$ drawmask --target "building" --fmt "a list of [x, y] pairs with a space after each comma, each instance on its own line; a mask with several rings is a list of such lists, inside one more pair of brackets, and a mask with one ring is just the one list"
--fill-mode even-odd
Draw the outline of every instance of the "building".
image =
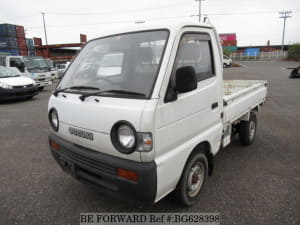
[[87, 41], [87, 36], [83, 34], [80, 34], [80, 42], [78, 43], [71, 43], [59, 44], [43, 45], [42, 43], [42, 39], [40, 38], [34, 38], [34, 42], [37, 56], [41, 56], [45, 58], [49, 58], [56, 62], [64, 63], [73, 59], [73, 58], [81, 48]]

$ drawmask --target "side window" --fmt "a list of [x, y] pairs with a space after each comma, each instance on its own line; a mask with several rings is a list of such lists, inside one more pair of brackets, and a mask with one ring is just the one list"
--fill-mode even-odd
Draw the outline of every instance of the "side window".
[[9, 62], [10, 60], [10, 67], [18, 67], [16, 68], [20, 67], [20, 66], [22, 62], [23, 61], [19, 58], [10, 58]]
[[181, 41], [175, 64], [175, 69], [177, 69], [186, 66], [192, 66], [195, 70], [198, 82], [199, 81], [215, 76], [214, 75], [211, 46], [209, 35], [205, 34], [187, 34], [183, 36]]

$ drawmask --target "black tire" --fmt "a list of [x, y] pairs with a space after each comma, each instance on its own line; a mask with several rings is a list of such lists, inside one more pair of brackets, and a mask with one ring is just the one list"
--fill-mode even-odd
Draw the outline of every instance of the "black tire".
[[[191, 206], [195, 204], [199, 197], [202, 190], [205, 185], [208, 175], [208, 161], [206, 156], [202, 153], [197, 152], [193, 154], [192, 154], [188, 160], [184, 168], [184, 170], [181, 177], [179, 182], [173, 194], [176, 201], [181, 204], [185, 206]], [[193, 169], [197, 168], [197, 167], [201, 168], [201, 177], [199, 183], [200, 186], [194, 186], [197, 187], [194, 193], [192, 190], [189, 190], [189, 183], [194, 181], [193, 180], [195, 175], [197, 180], [198, 179], [197, 174], [195, 174], [191, 175]]]
[[42, 86], [38, 88], [40, 89], [38, 90], [43, 91], [44, 87], [45, 86]]
[[239, 133], [239, 140], [241, 144], [246, 146], [252, 144], [254, 141], [256, 135], [257, 125], [257, 119], [255, 113], [251, 113], [250, 116], [249, 121], [244, 121], [240, 122]]
[[227, 64], [225, 63], [223, 63], [223, 68], [226, 68], [227, 66]]

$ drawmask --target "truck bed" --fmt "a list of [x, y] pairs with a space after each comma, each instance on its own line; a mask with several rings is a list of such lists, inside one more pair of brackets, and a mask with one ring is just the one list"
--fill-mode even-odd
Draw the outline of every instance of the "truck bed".
[[267, 91], [267, 81], [261, 80], [224, 80], [224, 99], [223, 97], [224, 104], [224, 123], [232, 123], [244, 115], [251, 110], [264, 103], [266, 97]]

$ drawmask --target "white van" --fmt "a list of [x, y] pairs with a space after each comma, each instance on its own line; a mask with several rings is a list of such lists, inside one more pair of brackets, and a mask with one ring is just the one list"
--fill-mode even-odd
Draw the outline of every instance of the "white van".
[[[187, 23], [172, 23], [155, 25], [139, 24], [122, 32], [117, 32], [89, 41], [73, 61], [50, 98], [48, 107], [51, 132], [49, 139], [51, 152], [62, 169], [81, 181], [95, 185], [102, 189], [103, 193], [143, 203], [157, 202], [172, 191], [179, 202], [185, 205], [191, 205], [195, 203], [209, 175], [212, 175], [215, 156], [221, 147], [230, 144], [232, 135], [238, 134], [242, 145], [248, 145], [253, 142], [256, 134], [257, 120], [255, 114], [264, 103], [266, 96], [266, 81], [223, 81], [223, 56], [218, 35], [212, 25], [204, 23]], [[114, 73], [102, 75], [104, 56], [122, 56]]]

